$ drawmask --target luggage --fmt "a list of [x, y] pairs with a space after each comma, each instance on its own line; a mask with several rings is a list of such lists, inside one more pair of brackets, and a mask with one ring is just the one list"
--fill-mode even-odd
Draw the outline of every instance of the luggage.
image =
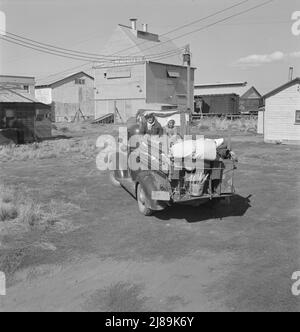
[[205, 160], [212, 161], [216, 160], [217, 156], [217, 144], [215, 140], [207, 139], [199, 139], [197, 140], [188, 140], [180, 141], [174, 144], [171, 148], [171, 153], [174, 158], [189, 158]]

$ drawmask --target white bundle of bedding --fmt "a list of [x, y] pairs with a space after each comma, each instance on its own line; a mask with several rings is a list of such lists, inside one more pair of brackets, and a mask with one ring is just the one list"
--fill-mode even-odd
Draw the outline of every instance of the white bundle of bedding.
[[215, 139], [217, 140], [210, 139], [206, 139], [202, 139], [192, 140], [183, 140], [176, 143], [171, 147], [171, 153], [174, 158], [189, 158], [205, 160], [212, 161], [216, 160], [217, 156], [217, 148], [224, 143], [224, 139]]

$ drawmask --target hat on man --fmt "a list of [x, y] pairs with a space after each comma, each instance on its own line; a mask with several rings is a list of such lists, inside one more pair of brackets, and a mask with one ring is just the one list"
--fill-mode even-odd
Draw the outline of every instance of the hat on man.
[[154, 113], [149, 113], [145, 114], [145, 119], [154, 118], [155, 117]]

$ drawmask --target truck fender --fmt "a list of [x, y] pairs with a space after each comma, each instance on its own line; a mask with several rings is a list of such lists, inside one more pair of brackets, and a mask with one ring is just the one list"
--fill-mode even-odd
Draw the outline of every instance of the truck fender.
[[171, 194], [171, 187], [168, 178], [164, 175], [158, 172], [152, 171], [144, 171], [139, 174], [137, 178], [136, 185], [136, 191], [138, 183], [143, 187], [146, 197], [147, 203], [150, 209], [155, 211], [159, 211], [164, 210], [168, 206], [170, 202], [153, 200], [152, 197], [152, 191], [165, 191]]

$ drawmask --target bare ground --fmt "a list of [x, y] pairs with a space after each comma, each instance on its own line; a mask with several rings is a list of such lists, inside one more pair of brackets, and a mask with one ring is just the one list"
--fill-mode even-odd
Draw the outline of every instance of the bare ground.
[[[27, 232], [2, 234], [0, 238], [0, 269], [6, 273], [8, 286], [7, 295], [0, 297], [0, 310], [7, 311], [209, 311], [299, 311], [299, 299], [291, 294], [292, 272], [300, 270], [299, 253], [299, 147], [279, 145], [265, 145], [259, 136], [237, 134], [232, 139], [232, 144], [240, 159], [235, 179], [237, 194], [230, 206], [208, 204], [198, 208], [178, 206], [149, 218], [139, 214], [135, 200], [123, 189], [112, 186], [106, 172], [100, 172], [96, 169], [95, 156], [88, 155], [78, 159], [76, 150], [48, 159], [2, 162], [1, 167], [0, 182], [10, 185], [27, 188], [28, 194], [44, 204], [54, 199], [76, 207], [61, 218], [54, 226], [47, 229], [32, 229]], [[96, 138], [97, 130], [90, 135], [91, 141]], [[217, 133], [220, 137], [225, 133]]]

